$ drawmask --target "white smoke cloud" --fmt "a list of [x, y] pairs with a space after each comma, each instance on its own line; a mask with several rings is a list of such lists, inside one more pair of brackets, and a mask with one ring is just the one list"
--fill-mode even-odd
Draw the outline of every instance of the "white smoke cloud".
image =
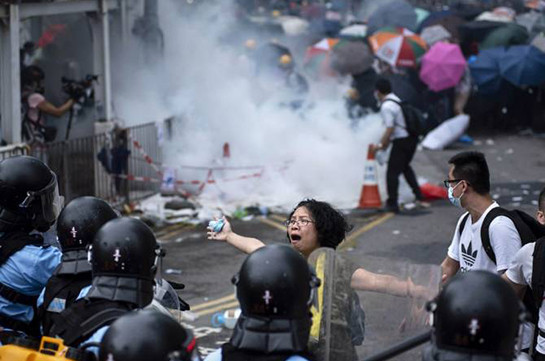
[[[256, 100], [264, 97], [257, 90], [248, 61], [240, 57], [244, 50], [243, 44], [227, 45], [234, 20], [229, 1], [222, 1], [183, 17], [174, 1], [160, 1], [160, 24], [165, 36], [165, 56], [163, 62], [152, 68], [139, 67], [138, 56], [124, 66], [121, 84], [117, 90], [116, 111], [122, 119], [130, 119], [134, 123], [176, 116], [175, 135], [172, 140], [164, 143], [164, 164], [175, 169], [179, 180], [205, 180], [208, 174], [207, 170], [182, 168], [183, 165], [202, 166], [261, 166], [255, 169], [213, 171], [213, 178], [218, 182], [206, 185], [199, 199], [203, 205], [228, 209], [256, 204], [291, 208], [305, 196], [330, 202], [340, 208], [357, 206], [363, 178], [363, 169], [368, 143], [378, 141], [381, 132], [380, 117], [374, 114], [362, 120], [356, 129], [352, 129], [344, 107], [343, 93], [347, 88], [347, 81], [310, 81], [312, 108], [297, 112], [277, 106], [279, 100], [272, 97], [260, 103]], [[221, 159], [224, 142], [229, 142], [231, 155], [228, 160]], [[242, 180], [227, 180], [262, 171], [261, 177], [252, 177]], [[189, 190], [196, 191], [197, 186], [187, 186]], [[296, 64], [301, 65], [302, 59], [295, 58]], [[295, 55], [301, 50], [291, 49]]]

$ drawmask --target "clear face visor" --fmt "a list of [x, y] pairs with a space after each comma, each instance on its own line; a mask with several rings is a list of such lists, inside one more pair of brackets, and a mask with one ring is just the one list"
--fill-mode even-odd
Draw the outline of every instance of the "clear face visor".
[[39, 191], [28, 191], [26, 197], [20, 205], [21, 208], [29, 208], [34, 202], [39, 201], [41, 206], [41, 216], [46, 222], [53, 223], [55, 222], [63, 207], [64, 199], [59, 194], [57, 179], [56, 175], [52, 172], [52, 179], [48, 185]]
[[158, 302], [164, 307], [168, 309], [175, 310], [180, 310], [180, 303], [179, 298], [177, 293], [174, 289], [169, 282], [161, 278], [156, 278], [156, 283], [154, 291], [154, 299]]

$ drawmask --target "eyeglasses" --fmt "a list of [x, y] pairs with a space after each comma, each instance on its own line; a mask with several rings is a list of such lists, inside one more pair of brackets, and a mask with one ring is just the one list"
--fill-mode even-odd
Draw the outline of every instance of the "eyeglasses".
[[292, 219], [284, 221], [284, 225], [287, 226], [292, 226], [296, 224], [299, 226], [304, 227], [308, 225], [310, 223], [314, 223], [314, 221], [307, 219], [301, 219], [297, 220], [295, 219]]
[[443, 181], [444, 186], [449, 189], [450, 183], [455, 183], [465, 180], [463, 179], [455, 179], [451, 180], [447, 179]]

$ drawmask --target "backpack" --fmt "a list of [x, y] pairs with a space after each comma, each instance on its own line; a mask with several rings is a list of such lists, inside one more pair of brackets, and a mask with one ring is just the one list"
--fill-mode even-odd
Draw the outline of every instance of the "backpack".
[[405, 128], [411, 137], [418, 138], [428, 133], [430, 129], [427, 125], [427, 114], [422, 111], [416, 107], [405, 101], [400, 102], [393, 99], [385, 99], [384, 102], [389, 101], [393, 102], [399, 105], [402, 111], [405, 120], [406, 126]]
[[[496, 264], [496, 257], [490, 242], [489, 230], [491, 222], [498, 216], [505, 216], [512, 220], [521, 239], [521, 246], [535, 241], [545, 236], [545, 226], [541, 224], [531, 216], [520, 210], [509, 210], [499, 207], [491, 209], [484, 219], [481, 228], [481, 238], [483, 247], [488, 257]], [[543, 249], [543, 242], [536, 242], [536, 248], [534, 252], [534, 256], [532, 280], [532, 293], [526, 292], [523, 301], [524, 304], [532, 316], [532, 320], [537, 320], [539, 307], [541, 306], [543, 291], [545, 291], [545, 273], [543, 269], [545, 259], [542, 254], [544, 252], [538, 253], [538, 249]], [[458, 232], [460, 236], [470, 215], [469, 212], [462, 220]], [[534, 279], [536, 284], [534, 287]]]

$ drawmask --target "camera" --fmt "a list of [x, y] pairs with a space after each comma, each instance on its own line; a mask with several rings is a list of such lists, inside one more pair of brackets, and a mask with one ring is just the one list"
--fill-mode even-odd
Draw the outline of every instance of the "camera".
[[62, 90], [72, 98], [76, 102], [82, 106], [94, 100], [94, 96], [93, 83], [98, 81], [98, 75], [89, 74], [82, 80], [78, 81], [70, 79], [63, 77], [61, 78], [62, 86]]

